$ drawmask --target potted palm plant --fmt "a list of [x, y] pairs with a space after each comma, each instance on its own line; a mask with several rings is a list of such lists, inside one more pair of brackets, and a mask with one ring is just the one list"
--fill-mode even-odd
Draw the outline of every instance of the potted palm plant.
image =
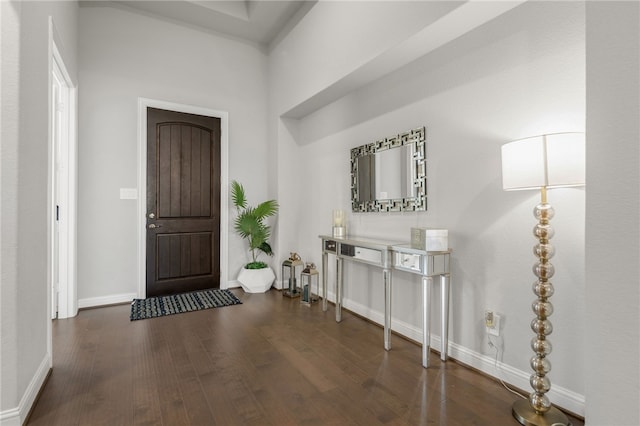
[[266, 292], [271, 286], [276, 277], [273, 271], [265, 262], [257, 260], [260, 254], [273, 255], [272, 249], [268, 241], [271, 234], [271, 227], [264, 221], [269, 217], [276, 215], [279, 206], [275, 200], [267, 200], [253, 207], [248, 204], [243, 186], [235, 180], [231, 184], [231, 194], [233, 203], [237, 211], [237, 215], [234, 222], [234, 229], [238, 235], [247, 240], [252, 259], [240, 272], [237, 279], [246, 292], [255, 293]]

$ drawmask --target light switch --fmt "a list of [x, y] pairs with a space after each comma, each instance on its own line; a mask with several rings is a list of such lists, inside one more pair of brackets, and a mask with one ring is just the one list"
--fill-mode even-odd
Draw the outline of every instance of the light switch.
[[120, 199], [134, 199], [134, 200], [138, 198], [137, 189], [138, 188], [120, 188]]

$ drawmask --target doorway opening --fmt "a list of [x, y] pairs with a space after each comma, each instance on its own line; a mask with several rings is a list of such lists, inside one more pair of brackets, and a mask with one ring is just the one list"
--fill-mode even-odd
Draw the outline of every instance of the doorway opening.
[[50, 302], [52, 319], [73, 317], [77, 314], [76, 261], [76, 195], [77, 191], [76, 128], [77, 107], [76, 102], [76, 91], [54, 38], [55, 31], [51, 20], [50, 105], [50, 165], [49, 184], [50, 198], [49, 211], [51, 236], [50, 241]]
[[[138, 298], [145, 298], [149, 295], [147, 289], [147, 262], [149, 251], [153, 250], [147, 237], [150, 225], [156, 225], [152, 228], [157, 230], [160, 224], [160, 230], [168, 229], [169, 223], [159, 223], [158, 211], [148, 210], [149, 194], [147, 190], [148, 184], [148, 153], [147, 139], [149, 130], [148, 109], [156, 109], [179, 113], [196, 115], [215, 119], [219, 121], [219, 220], [215, 226], [215, 232], [219, 237], [219, 248], [216, 255], [219, 262], [219, 269], [215, 273], [220, 288], [227, 288], [228, 284], [227, 258], [228, 242], [228, 113], [195, 106], [186, 105], [150, 99], [140, 98], [138, 108], [139, 135], [138, 140], [138, 195], [138, 267], [139, 271], [138, 286]], [[165, 275], [167, 279], [173, 279], [182, 274], [182, 254], [187, 253], [192, 249], [183, 247], [203, 247], [204, 235], [195, 235], [201, 230], [196, 230], [186, 237], [180, 237], [156, 235], [158, 239], [166, 240], [167, 246], [165, 253], [171, 253], [175, 251], [180, 253], [171, 264], [175, 264], [176, 274], [172, 267]], [[179, 279], [192, 279], [188, 275], [195, 275], [193, 268], [189, 266], [189, 273]], [[182, 144], [183, 148], [190, 146], [193, 150], [192, 144]], [[189, 130], [189, 134], [193, 136], [193, 130]]]

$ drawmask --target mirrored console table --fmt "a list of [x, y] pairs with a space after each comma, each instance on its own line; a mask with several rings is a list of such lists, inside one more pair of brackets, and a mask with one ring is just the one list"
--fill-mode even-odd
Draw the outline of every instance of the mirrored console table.
[[431, 290], [434, 277], [439, 277], [441, 294], [441, 360], [446, 362], [448, 350], [448, 330], [450, 283], [450, 260], [451, 250], [438, 252], [415, 249], [408, 244], [392, 245], [392, 265], [394, 269], [420, 275], [422, 283], [422, 324], [423, 334], [422, 357], [422, 364], [425, 368], [429, 365], [430, 333]]
[[441, 322], [442, 326], [441, 341], [441, 361], [447, 361], [450, 278], [450, 258], [451, 250], [438, 252], [434, 252], [415, 249], [408, 244], [397, 244], [385, 241], [362, 238], [338, 238], [321, 235], [322, 247], [322, 277], [323, 311], [327, 311], [328, 278], [327, 273], [329, 253], [336, 257], [336, 278], [335, 283], [336, 305], [336, 321], [341, 322], [342, 299], [344, 282], [343, 260], [365, 263], [382, 269], [384, 286], [384, 350], [391, 350], [390, 336], [391, 332], [391, 305], [392, 269], [420, 275], [422, 279], [422, 315], [423, 319], [422, 364], [425, 369], [429, 365], [430, 333], [431, 289], [434, 277], [440, 277], [441, 293]]

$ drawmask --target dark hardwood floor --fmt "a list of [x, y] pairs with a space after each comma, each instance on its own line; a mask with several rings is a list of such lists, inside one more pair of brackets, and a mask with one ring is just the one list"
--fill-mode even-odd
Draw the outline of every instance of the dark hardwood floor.
[[[383, 350], [381, 328], [347, 312], [340, 324], [335, 322], [333, 306], [325, 313], [317, 303], [310, 307], [299, 304], [299, 299], [283, 298], [280, 292], [272, 290], [264, 294], [248, 294], [234, 290], [244, 304], [140, 321], [129, 322], [129, 304], [80, 311], [76, 318], [53, 321], [53, 371], [28, 420], [28, 425], [374, 425], [518, 425], [511, 415], [511, 404], [517, 398], [491, 379], [452, 361], [442, 363], [435, 353], [431, 354], [432, 367], [423, 370], [420, 363], [421, 348], [417, 345], [394, 335], [390, 353]], [[574, 426], [584, 425], [581, 420], [572, 419]]]

